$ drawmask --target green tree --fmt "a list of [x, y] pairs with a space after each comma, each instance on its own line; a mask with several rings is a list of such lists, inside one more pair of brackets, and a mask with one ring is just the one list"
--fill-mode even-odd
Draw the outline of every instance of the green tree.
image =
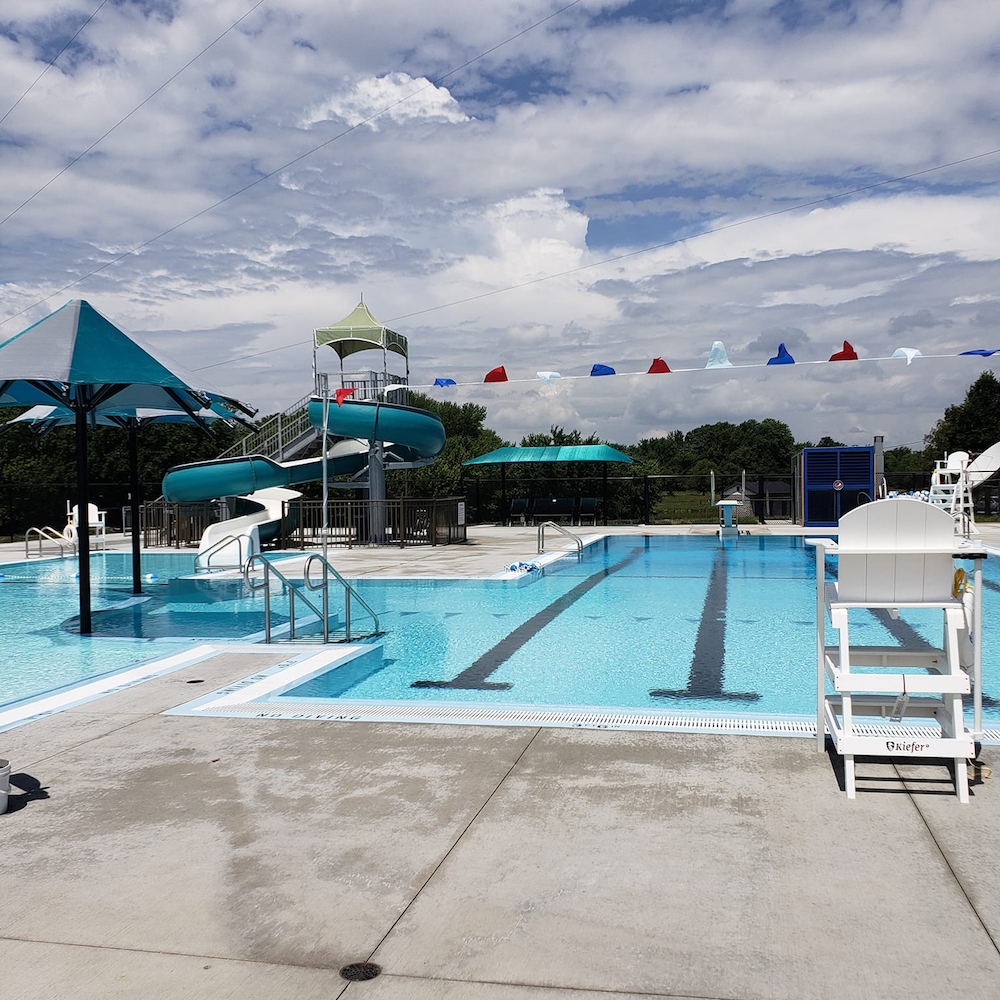
[[924, 439], [930, 458], [941, 458], [954, 451], [965, 451], [975, 455], [982, 452], [1000, 440], [1000, 383], [992, 371], [987, 370], [971, 385], [962, 403], [947, 407], [942, 418], [938, 421]]

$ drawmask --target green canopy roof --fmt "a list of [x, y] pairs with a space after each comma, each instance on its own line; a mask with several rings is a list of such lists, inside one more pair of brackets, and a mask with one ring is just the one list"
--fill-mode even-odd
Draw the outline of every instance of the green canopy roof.
[[325, 328], [314, 329], [314, 347], [325, 345], [331, 346], [342, 360], [351, 354], [366, 350], [379, 349], [393, 352], [408, 358], [407, 338], [402, 335], [390, 330], [374, 318], [362, 300], [351, 314], [339, 322]]
[[530, 463], [551, 462], [610, 461], [632, 463], [632, 459], [622, 452], [607, 445], [580, 445], [575, 446], [523, 447], [508, 447], [498, 449], [463, 463], [463, 465]]

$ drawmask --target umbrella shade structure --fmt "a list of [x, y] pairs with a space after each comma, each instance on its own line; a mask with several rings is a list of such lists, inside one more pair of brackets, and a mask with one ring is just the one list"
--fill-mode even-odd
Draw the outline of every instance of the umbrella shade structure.
[[198, 411], [222, 406], [225, 412], [252, 417], [256, 410], [218, 389], [111, 322], [85, 300], [71, 300], [59, 309], [0, 344], [0, 405], [56, 405], [74, 414], [76, 432], [77, 498], [79, 515], [80, 607], [80, 633], [91, 633], [88, 502], [87, 428], [101, 410], [111, 414], [114, 410], [150, 408], [184, 412], [193, 422], [206, 426]]
[[[220, 404], [216, 404], [218, 412], [209, 409], [198, 411], [193, 418], [183, 411], [148, 408], [128, 408], [110, 411], [97, 410], [88, 415], [89, 425], [115, 426], [127, 431], [130, 483], [133, 593], [141, 594], [141, 560], [139, 527], [140, 523], [141, 489], [138, 472], [138, 431], [151, 423], [178, 423], [182, 424], [207, 423], [218, 420], [239, 421], [238, 417], [227, 410]], [[41, 436], [58, 427], [75, 425], [76, 415], [63, 407], [35, 405], [0, 427], [0, 432], [19, 424], [26, 424]]]
[[602, 468], [604, 525], [607, 525], [608, 492], [607, 487], [607, 462], [633, 463], [632, 457], [608, 445], [577, 445], [573, 446], [503, 447], [464, 462], [463, 466], [482, 465], [501, 465], [501, 522], [506, 524], [506, 468], [507, 464], [528, 463], [581, 462], [603, 462]]

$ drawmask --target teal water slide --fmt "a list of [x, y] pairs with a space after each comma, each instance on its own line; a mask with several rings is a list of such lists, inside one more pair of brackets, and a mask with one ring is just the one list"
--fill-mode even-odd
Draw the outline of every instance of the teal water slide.
[[[440, 455], [445, 443], [445, 431], [440, 419], [429, 411], [407, 406], [371, 401], [345, 401], [339, 406], [328, 400], [327, 432], [334, 437], [365, 440], [383, 448], [387, 467], [412, 467], [428, 464]], [[244, 495], [271, 488], [286, 488], [323, 479], [323, 457], [280, 463], [260, 455], [186, 464], [169, 469], [162, 482], [163, 495], [169, 501], [189, 502]], [[328, 476], [354, 475], [369, 465], [369, 451], [326, 458]], [[324, 402], [314, 398], [307, 407], [311, 423], [322, 431]]]

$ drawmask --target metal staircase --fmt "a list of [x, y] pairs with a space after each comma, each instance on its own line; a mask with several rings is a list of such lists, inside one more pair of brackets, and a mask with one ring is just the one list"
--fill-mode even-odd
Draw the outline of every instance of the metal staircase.
[[317, 446], [322, 433], [309, 420], [307, 406], [312, 397], [311, 393], [282, 411], [264, 420], [255, 432], [250, 433], [217, 457], [220, 459], [252, 455], [262, 455], [278, 462], [292, 461]]

